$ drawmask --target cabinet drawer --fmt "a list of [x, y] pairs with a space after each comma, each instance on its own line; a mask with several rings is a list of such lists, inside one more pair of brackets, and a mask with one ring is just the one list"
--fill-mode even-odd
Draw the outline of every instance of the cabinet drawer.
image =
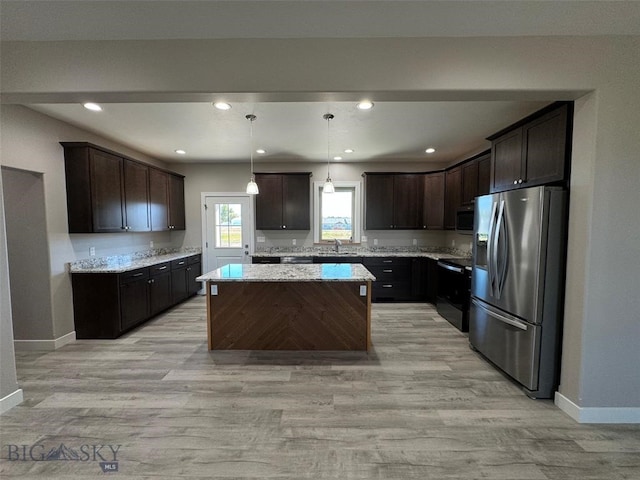
[[186, 267], [187, 263], [188, 265], [188, 260], [185, 256], [185, 258], [183, 258], [171, 261], [171, 269], [173, 270]]
[[199, 254], [195, 255], [193, 255], [189, 257], [188, 256], [187, 263], [190, 265], [201, 262], [201, 255]]
[[411, 257], [363, 257], [363, 264], [368, 267], [371, 266], [391, 266], [402, 265], [411, 266]]
[[372, 294], [374, 298], [386, 298], [399, 300], [409, 298], [411, 297], [411, 281], [375, 281], [372, 287]]
[[148, 279], [149, 277], [149, 267], [143, 267], [145, 268], [138, 269], [123, 273], [119, 275], [119, 280], [120, 284], [124, 284], [139, 280]]
[[392, 264], [383, 266], [375, 265], [368, 266], [369, 271], [376, 277], [377, 281], [390, 280], [411, 280], [411, 269], [410, 265], [394, 265]]
[[151, 276], [161, 274], [170, 270], [170, 262], [163, 262], [165, 263], [154, 265], [150, 267], [149, 266]]

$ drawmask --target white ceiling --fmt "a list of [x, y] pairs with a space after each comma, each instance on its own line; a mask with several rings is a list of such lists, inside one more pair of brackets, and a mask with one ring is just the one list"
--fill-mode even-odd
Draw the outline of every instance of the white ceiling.
[[[289, 1], [21, 1], [3, 0], [0, 9], [0, 35], [2, 40], [77, 40], [250, 38], [462, 36], [640, 34], [640, 1], [428, 1], [313, 1], [309, 0]], [[234, 103], [231, 111], [221, 113], [206, 102], [175, 103], [159, 98], [156, 103], [105, 103], [103, 112], [93, 114], [77, 104], [38, 104], [29, 107], [112, 139], [151, 156], [168, 161], [246, 161], [249, 154], [249, 123], [244, 117], [248, 112], [258, 116], [254, 126], [254, 147], [267, 149], [267, 159], [291, 161], [324, 161], [327, 157], [327, 126], [321, 115], [330, 111], [336, 118], [331, 123], [331, 154], [336, 155], [346, 148], [354, 148], [354, 154], [341, 154], [346, 161], [388, 161], [397, 160], [448, 163], [488, 147], [487, 136], [543, 106], [549, 102], [519, 101], [472, 102], [465, 101], [427, 102], [417, 98], [399, 102], [375, 100], [375, 109], [365, 112], [356, 110], [354, 102], [288, 102]], [[428, 157], [423, 150], [430, 145], [438, 149], [436, 154]], [[173, 151], [180, 148], [188, 154], [180, 157]]]
[[[250, 153], [250, 124], [245, 115], [251, 113], [257, 117], [253, 125], [255, 149], [262, 148], [268, 153], [254, 157], [281, 161], [326, 161], [329, 147], [332, 155], [340, 155], [348, 162], [371, 161], [433, 161], [437, 163], [447, 163], [489, 147], [486, 137], [545, 105], [541, 102], [377, 102], [371, 111], [359, 111], [354, 102], [327, 103], [307, 102], [234, 104], [229, 112], [217, 110], [209, 103], [174, 103], [106, 104], [102, 112], [91, 112], [76, 104], [31, 105], [34, 109], [110, 138], [153, 157], [173, 162], [247, 161]], [[327, 121], [322, 118], [325, 113], [333, 113], [335, 117], [331, 122], [329, 137]], [[438, 150], [433, 156], [424, 153], [429, 145]], [[187, 155], [176, 155], [175, 149], [186, 149]], [[346, 148], [354, 149], [354, 153], [343, 153]]]
[[621, 35], [640, 34], [640, 1], [542, 0], [419, 0], [415, 1], [389, 0], [319, 0], [276, 1], [272, 0], [190, 1], [186, 0], [124, 1], [2, 0], [1, 40], [104, 40], [137, 39], [269, 38], [388, 37], [550, 35]]

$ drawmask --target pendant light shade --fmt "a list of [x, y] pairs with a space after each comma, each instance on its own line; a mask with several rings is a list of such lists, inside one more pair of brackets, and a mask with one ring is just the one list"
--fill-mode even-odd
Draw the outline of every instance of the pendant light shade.
[[246, 193], [251, 195], [255, 195], [259, 193], [259, 188], [255, 181], [253, 170], [253, 123], [256, 119], [256, 115], [249, 114], [244, 117], [250, 121], [250, 180], [247, 184]]
[[323, 189], [323, 193], [335, 193], [335, 188], [332, 182], [330, 174], [330, 122], [334, 117], [334, 115], [330, 113], [323, 114], [323, 119], [327, 120], [327, 178], [324, 184]]

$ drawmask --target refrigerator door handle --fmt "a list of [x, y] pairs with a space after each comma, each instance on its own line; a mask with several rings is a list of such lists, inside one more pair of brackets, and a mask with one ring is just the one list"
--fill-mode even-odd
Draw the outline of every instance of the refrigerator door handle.
[[497, 206], [497, 202], [494, 201], [492, 205], [491, 216], [490, 215], [488, 238], [487, 252], [488, 256], [487, 263], [487, 268], [489, 280], [490, 295], [493, 297], [495, 292], [494, 291], [494, 282], [495, 270], [493, 266], [493, 263], [495, 256], [493, 253], [495, 242], [496, 216]]
[[499, 248], [502, 265], [499, 273], [498, 294], [499, 298], [502, 294], [505, 283], [507, 271], [508, 271], [507, 267], [509, 248], [509, 233], [504, 210], [504, 202], [503, 200], [500, 211], [500, 218], [501, 230], [503, 233], [503, 242], [501, 242]]
[[[501, 290], [500, 286], [502, 282], [501, 276], [498, 270], [498, 254], [500, 250], [500, 236], [503, 225], [504, 209], [504, 201], [502, 198], [495, 223], [493, 246], [491, 253], [491, 260], [493, 264], [492, 268], [493, 270], [493, 277], [495, 280], [494, 296], [497, 300], [501, 298]], [[492, 289], [493, 287], [493, 282], [492, 283]]]
[[502, 315], [491, 309], [491, 310], [487, 308], [475, 299], [472, 299], [472, 303], [479, 308], [489, 312], [490, 316], [495, 319], [512, 326], [524, 331], [528, 331], [528, 327], [526, 323], [521, 321], [509, 318]]

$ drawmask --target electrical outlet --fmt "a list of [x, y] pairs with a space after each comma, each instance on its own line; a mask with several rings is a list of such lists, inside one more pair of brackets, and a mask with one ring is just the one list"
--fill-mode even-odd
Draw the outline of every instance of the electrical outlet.
[[451, 247], [455, 247], [456, 246], [456, 242], [454, 238], [451, 242]]
[[150, 248], [153, 248], [154, 246], [154, 241], [152, 240], [150, 240], [149, 245]]
[[294, 238], [293, 240], [292, 238], [292, 245], [295, 246], [296, 246], [297, 242], [298, 241]]
[[363, 235], [361, 237], [361, 242], [366, 242], [368, 241], [367, 236]]
[[377, 246], [378, 244], [378, 239], [374, 239], [373, 242], [374, 246]]
[[417, 246], [417, 239], [412, 239], [412, 244], [413, 246]]
[[95, 256], [96, 254], [96, 252], [95, 247], [90, 247], [89, 252], [90, 256]]
[[263, 236], [258, 236], [257, 239], [257, 243], [265, 243], [265, 237]]
[[473, 248], [473, 242], [469, 242], [469, 250], [472, 250]]

